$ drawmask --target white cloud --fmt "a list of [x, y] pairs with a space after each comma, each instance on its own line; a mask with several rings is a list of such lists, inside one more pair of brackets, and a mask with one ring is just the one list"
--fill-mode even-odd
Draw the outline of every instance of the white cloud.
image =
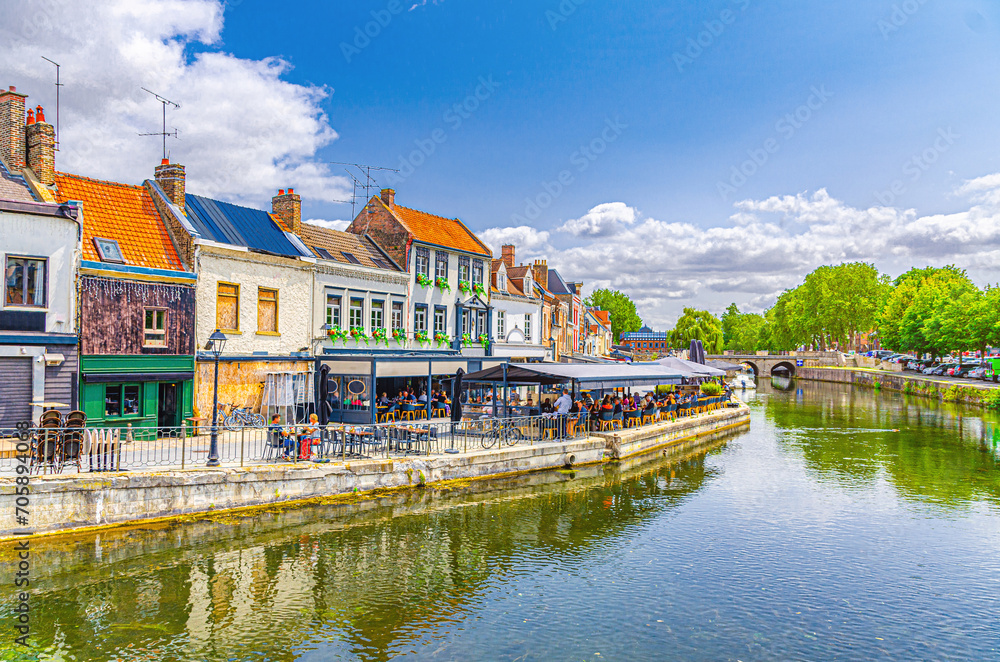
[[[91, 176], [135, 183], [150, 177], [161, 156], [160, 138], [136, 135], [161, 130], [161, 105], [142, 86], [181, 104], [181, 108], [167, 110], [167, 130], [179, 129], [179, 139], [166, 142], [173, 160], [186, 165], [189, 191], [264, 207], [277, 188], [295, 187], [308, 199], [322, 201], [341, 199], [349, 192], [346, 181], [314, 158], [318, 149], [338, 138], [320, 105], [333, 92], [326, 88], [293, 84], [281, 79], [291, 66], [281, 58], [243, 59], [221, 51], [219, 41], [223, 23], [222, 0], [50, 0], [44, 3], [7, 0], [0, 32], [0, 70], [5, 73], [0, 85], [14, 85], [29, 96], [29, 105], [44, 104], [49, 121], [54, 119], [53, 71], [42, 55], [62, 64], [61, 150], [57, 154], [57, 169]], [[187, 52], [195, 44], [200, 52]]]
[[516, 250], [515, 257], [518, 263], [522, 263], [527, 261], [531, 258], [547, 254], [553, 250], [549, 243], [550, 233], [546, 231], [541, 231], [529, 226], [515, 226], [517, 227], [491, 228], [477, 233], [478, 237], [489, 246], [495, 256], [499, 256], [501, 252], [501, 246], [507, 244], [513, 244]]
[[[418, 8], [424, 6], [428, 4], [428, 0], [422, 0], [413, 4], [409, 9], [409, 11], [413, 11]], [[433, 0], [431, 5], [438, 5], [444, 2], [444, 0]]]
[[313, 219], [309, 219], [304, 222], [306, 223], [329, 229], [341, 231], [345, 231], [350, 224], [352, 222], [348, 220], [333, 220]]
[[[594, 238], [586, 244], [548, 252], [549, 262], [570, 280], [585, 280], [587, 291], [599, 286], [620, 289], [633, 297], [646, 321], [664, 328], [673, 323], [683, 306], [696, 305], [719, 313], [733, 300], [746, 310], [760, 311], [771, 305], [781, 291], [799, 284], [807, 273], [818, 266], [858, 260], [872, 262], [893, 276], [913, 266], [956, 264], [967, 268], [979, 283], [995, 282], [1000, 274], [1000, 173], [969, 181], [955, 192], [968, 197], [972, 204], [956, 213], [921, 216], [915, 211], [887, 207], [855, 208], [830, 196], [826, 190], [738, 202], [729, 226], [704, 228], [688, 223], [642, 218], [635, 209], [622, 210], [620, 202], [597, 206], [575, 224], [578, 236]], [[611, 240], [602, 232], [617, 222], [617, 230]]]
[[593, 208], [581, 218], [568, 220], [559, 230], [580, 237], [607, 237], [620, 233], [625, 227], [633, 225], [636, 221], [638, 214], [636, 210], [621, 202], [601, 204]]

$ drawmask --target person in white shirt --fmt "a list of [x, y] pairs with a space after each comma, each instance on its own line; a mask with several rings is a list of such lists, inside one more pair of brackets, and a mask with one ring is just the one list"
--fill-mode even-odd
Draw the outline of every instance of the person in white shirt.
[[562, 389], [562, 395], [558, 398], [554, 404], [557, 414], [564, 415], [569, 413], [572, 406], [572, 400], [567, 389]]

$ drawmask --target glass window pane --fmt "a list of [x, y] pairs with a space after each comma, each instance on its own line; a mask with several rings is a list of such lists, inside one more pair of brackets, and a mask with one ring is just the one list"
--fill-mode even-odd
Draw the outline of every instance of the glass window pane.
[[105, 416], [110, 417], [116, 417], [121, 416], [122, 385], [107, 385], [105, 388]]
[[277, 290], [260, 288], [258, 291], [258, 332], [267, 333], [277, 333], [278, 329]]
[[350, 324], [350, 328], [364, 328], [363, 310], [364, 304], [364, 299], [354, 299], [352, 298], [350, 302], [349, 320]]
[[123, 387], [122, 406], [122, 416], [135, 416], [140, 414], [140, 385], [126, 385]]
[[372, 330], [384, 328], [384, 302], [372, 302], [371, 313], [371, 326]]
[[332, 327], [336, 326], [339, 327], [341, 323], [341, 296], [327, 295], [327, 306], [326, 323]]
[[403, 303], [399, 302], [394, 302], [392, 305], [392, 329], [403, 329]]

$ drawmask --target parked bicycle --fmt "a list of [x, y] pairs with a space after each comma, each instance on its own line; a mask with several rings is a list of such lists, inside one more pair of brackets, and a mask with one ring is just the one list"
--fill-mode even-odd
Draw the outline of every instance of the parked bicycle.
[[253, 412], [248, 407], [237, 407], [230, 405], [219, 403], [220, 413], [225, 414], [226, 407], [230, 407], [229, 413], [225, 415], [222, 421], [223, 427], [228, 430], [233, 431], [237, 430], [242, 427], [264, 427], [266, 422], [264, 416]]
[[483, 448], [488, 449], [498, 444], [501, 446], [505, 445], [512, 446], [529, 438], [510, 420], [504, 419], [492, 419], [490, 428], [486, 430], [481, 442]]

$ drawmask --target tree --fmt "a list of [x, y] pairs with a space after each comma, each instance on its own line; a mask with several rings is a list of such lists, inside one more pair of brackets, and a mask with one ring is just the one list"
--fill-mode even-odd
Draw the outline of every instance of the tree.
[[618, 290], [596, 289], [590, 296], [585, 299], [584, 304], [589, 307], [593, 307], [610, 312], [612, 334], [615, 342], [619, 342], [623, 333], [638, 331], [642, 326], [642, 321], [637, 313], [635, 304], [628, 296]]
[[683, 314], [678, 321], [670, 336], [671, 344], [676, 348], [682, 348], [687, 347], [692, 339], [700, 340], [707, 354], [717, 354], [722, 352], [724, 346], [722, 326], [720, 320], [707, 311], [696, 310], [691, 308], [685, 308]]
[[[971, 340], [974, 312], [980, 307], [978, 290], [964, 271], [953, 266], [941, 268], [912, 269], [896, 279], [881, 314], [880, 331], [884, 344], [895, 349], [912, 351], [920, 355], [942, 356], [950, 350], [970, 348], [979, 342]], [[988, 338], [990, 334], [980, 329], [979, 335]], [[989, 310], [983, 314], [989, 320]]]
[[731, 304], [727, 309], [721, 320], [722, 325], [724, 348], [742, 353], [753, 353], [767, 348], [769, 337], [768, 321], [761, 314], [741, 313], [735, 304]]

